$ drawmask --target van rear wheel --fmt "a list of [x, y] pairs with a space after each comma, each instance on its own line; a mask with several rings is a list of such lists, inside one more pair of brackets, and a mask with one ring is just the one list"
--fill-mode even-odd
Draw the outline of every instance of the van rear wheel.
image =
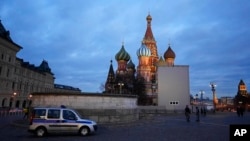
[[85, 126], [83, 127], [79, 130], [80, 135], [85, 136], [87, 136], [89, 133], [90, 132], [88, 127]]
[[37, 131], [35, 132], [37, 137], [41, 137], [45, 136], [47, 131], [46, 130], [44, 127], [39, 127], [35, 130]]

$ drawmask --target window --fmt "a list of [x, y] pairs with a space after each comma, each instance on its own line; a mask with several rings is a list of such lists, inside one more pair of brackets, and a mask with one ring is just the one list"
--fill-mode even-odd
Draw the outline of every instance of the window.
[[170, 105], [178, 105], [180, 103], [177, 101], [170, 101]]
[[60, 118], [60, 110], [54, 109], [49, 109], [48, 112], [48, 118], [50, 118], [55, 119]]
[[46, 110], [44, 109], [37, 109], [33, 111], [34, 118], [41, 118], [41, 116], [45, 116], [46, 112]]
[[76, 118], [75, 114], [71, 111], [67, 110], [63, 110], [63, 118], [67, 120], [76, 120]]
[[7, 73], [7, 77], [9, 77], [10, 70], [8, 68]]
[[14, 91], [15, 86], [15, 82], [13, 82], [12, 84], [12, 88]]

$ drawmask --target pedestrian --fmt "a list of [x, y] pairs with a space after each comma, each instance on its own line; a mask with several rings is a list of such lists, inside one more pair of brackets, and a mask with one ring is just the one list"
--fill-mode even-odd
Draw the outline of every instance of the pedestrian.
[[200, 120], [200, 112], [198, 107], [196, 107], [196, 118], [197, 116], [196, 121], [199, 122]]
[[241, 105], [239, 110], [240, 112], [240, 116], [243, 117], [244, 111], [243, 105], [242, 107]]
[[204, 116], [206, 116], [206, 108], [204, 106], [203, 111]]
[[238, 117], [242, 116], [241, 115], [240, 110], [240, 106], [237, 106], [237, 110], [236, 108]]
[[29, 112], [28, 108], [24, 108], [23, 110], [24, 114], [23, 119], [27, 119], [28, 118], [28, 114]]
[[188, 105], [186, 105], [185, 112], [185, 114], [187, 122], [190, 122], [190, 115], [191, 111]]

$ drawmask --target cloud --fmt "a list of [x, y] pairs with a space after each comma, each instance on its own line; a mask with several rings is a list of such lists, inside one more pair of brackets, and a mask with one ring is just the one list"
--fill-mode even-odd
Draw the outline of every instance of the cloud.
[[99, 91], [100, 83], [105, 83], [110, 63], [112, 58], [115, 71], [118, 65], [114, 59], [115, 54], [119, 51], [123, 42], [135, 65], [139, 64], [138, 63], [136, 51], [140, 46], [146, 29], [146, 17], [149, 12], [152, 17], [152, 27], [154, 36], [157, 42], [158, 50], [158, 55], [163, 55], [167, 48], [169, 43], [176, 54], [176, 59], [175, 64], [186, 65], [190, 65], [190, 93], [195, 94], [202, 89], [211, 97], [211, 90], [208, 84], [212, 81], [218, 84], [217, 91], [219, 96], [229, 95], [235, 96], [240, 79], [244, 80], [248, 87], [250, 83], [248, 70], [250, 65], [247, 60], [249, 60], [250, 49], [248, 49], [250, 33], [250, 18], [247, 17], [250, 10], [250, 3], [246, 0], [236, 1], [232, 0], [212, 1], [208, 0], [200, 1], [168, 1], [162, 0], [154, 1], [150, 0], [128, 1], [121, 1], [113, 0], [109, 1], [75, 0], [70, 1], [66, 0], [55, 0], [51, 1], [47, 0], [38, 1], [26, 0], [21, 1], [9, 0], [2, 0], [0, 6], [1, 20], [7, 30], [10, 30], [11, 36], [14, 41], [23, 47], [17, 56], [38, 66], [43, 59], [47, 60], [56, 78], [56, 83], [70, 85], [78, 87], [84, 91]]

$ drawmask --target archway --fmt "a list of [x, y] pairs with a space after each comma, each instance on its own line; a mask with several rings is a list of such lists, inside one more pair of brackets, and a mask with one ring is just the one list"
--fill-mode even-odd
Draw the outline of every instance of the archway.
[[15, 106], [15, 108], [19, 108], [20, 102], [21, 101], [17, 100]]
[[10, 100], [9, 105], [10, 109], [11, 108], [14, 100], [11, 96]]
[[8, 98], [4, 98], [2, 101], [2, 107], [5, 107], [7, 99]]
[[22, 104], [22, 108], [26, 108], [26, 100], [24, 100]]

